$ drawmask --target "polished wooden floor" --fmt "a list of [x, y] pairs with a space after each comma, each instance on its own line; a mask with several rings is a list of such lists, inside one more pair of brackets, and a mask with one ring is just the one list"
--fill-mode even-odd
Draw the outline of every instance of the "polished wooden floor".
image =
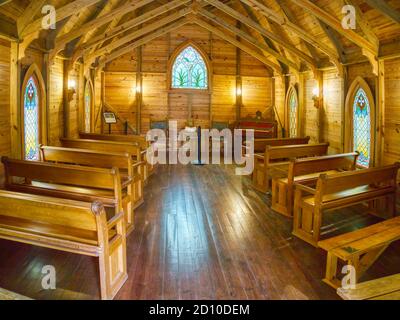
[[[291, 220], [271, 211], [269, 197], [253, 190], [249, 177], [234, 176], [233, 166], [162, 166], [150, 180], [145, 191], [145, 203], [137, 212], [137, 227], [128, 239], [128, 265], [129, 279], [119, 293], [116, 299], [338, 299], [334, 290], [322, 282], [325, 266], [326, 253], [319, 249], [314, 248], [291, 235]], [[98, 273], [96, 259], [37, 247], [0, 240], [0, 287], [36, 299], [99, 299]], [[376, 218], [368, 215], [360, 208], [326, 214], [324, 233], [325, 237], [351, 230], [376, 222]], [[368, 272], [365, 280], [400, 272], [400, 243], [394, 243]], [[41, 286], [42, 276], [41, 272], [44, 265], [53, 265], [57, 272], [57, 290], [43, 290]]]

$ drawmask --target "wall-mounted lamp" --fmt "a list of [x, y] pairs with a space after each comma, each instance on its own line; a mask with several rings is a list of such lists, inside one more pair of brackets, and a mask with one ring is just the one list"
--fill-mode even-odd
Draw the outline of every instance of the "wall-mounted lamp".
[[76, 81], [72, 79], [69, 79], [68, 82], [68, 98], [70, 102], [72, 100], [74, 95], [76, 92]]
[[314, 87], [312, 93], [312, 98], [314, 102], [314, 106], [315, 108], [319, 108], [321, 107], [321, 103], [322, 97], [320, 97], [319, 90], [319, 88], [318, 87]]
[[241, 96], [242, 94], [242, 90], [239, 86], [236, 90], [236, 94], [237, 96]]

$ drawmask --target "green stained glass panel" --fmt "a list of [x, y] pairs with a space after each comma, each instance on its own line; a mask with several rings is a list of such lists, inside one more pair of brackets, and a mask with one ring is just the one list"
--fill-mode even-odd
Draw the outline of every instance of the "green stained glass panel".
[[172, 70], [172, 88], [195, 89], [208, 89], [208, 77], [207, 68], [203, 58], [197, 50], [191, 46], [188, 46], [179, 54], [174, 63]]

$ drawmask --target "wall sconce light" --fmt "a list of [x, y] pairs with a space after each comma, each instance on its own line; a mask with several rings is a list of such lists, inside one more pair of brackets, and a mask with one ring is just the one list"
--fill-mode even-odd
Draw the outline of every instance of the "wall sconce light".
[[242, 90], [239, 86], [236, 90], [236, 94], [237, 96], [241, 96], [242, 94]]
[[318, 87], [314, 87], [312, 93], [312, 98], [314, 102], [314, 107], [316, 108], [320, 108], [321, 106], [322, 97], [319, 96], [319, 89]]
[[76, 92], [76, 81], [72, 79], [69, 79], [68, 82], [68, 97], [69, 101], [73, 100], [73, 97]]

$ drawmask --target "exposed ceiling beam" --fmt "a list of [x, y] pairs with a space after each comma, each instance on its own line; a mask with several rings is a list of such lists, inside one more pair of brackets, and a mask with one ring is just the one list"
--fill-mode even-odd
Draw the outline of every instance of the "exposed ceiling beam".
[[17, 21], [17, 26], [19, 35], [22, 35], [22, 33], [25, 29], [28, 24], [32, 22], [34, 18], [37, 14], [40, 11], [47, 1], [48, 0], [37, 0], [35, 1], [31, 1]]
[[338, 53], [333, 50], [327, 46], [318, 39], [310, 34], [286, 17], [268, 8], [263, 4], [259, 1], [255, 0], [239, 0], [242, 2], [250, 6], [252, 5], [259, 11], [269, 19], [275, 22], [285, 28], [293, 32], [303, 40], [317, 48], [323, 52], [331, 58], [338, 59], [339, 57]]
[[291, 0], [296, 4], [318, 18], [352, 42], [361, 48], [367, 51], [376, 57], [378, 54], [379, 48], [353, 30], [343, 28], [340, 20], [327, 12], [308, 0]]
[[234, 37], [229, 36], [223, 31], [215, 27], [201, 19], [194, 17], [191, 21], [204, 28], [214, 34], [245, 52], [252, 56], [261, 62], [273, 69], [273, 71], [282, 76], [282, 74], [280, 66], [267, 59], [266, 57], [249, 47], [245, 45]]
[[210, 12], [203, 9], [198, 11], [199, 14], [205, 17], [214, 23], [219, 25], [243, 39], [245, 40], [260, 50], [265, 52], [271, 55], [283, 63], [293, 68], [297, 71], [299, 71], [298, 67], [295, 63], [284, 57], [274, 50], [265, 44], [261, 43], [258, 41], [248, 33], [230, 24], [223, 19]]
[[133, 49], [143, 45], [161, 36], [170, 32], [191, 22], [188, 18], [181, 18], [181, 19], [165, 27], [159, 29], [134, 42], [131, 43], [124, 47], [114, 51], [107, 56], [103, 57], [99, 62], [99, 68], [103, 67], [109, 62], [123, 55], [132, 51]]
[[304, 61], [313, 69], [315, 69], [315, 61], [309, 56], [294, 46], [284, 41], [278, 36], [272, 32], [264, 28], [259, 24], [253, 20], [245, 16], [228, 6], [217, 0], [204, 0], [237, 20], [250, 27], [257, 31], [264, 36], [274, 41], [285, 48], [290, 51]]
[[67, 43], [83, 35], [91, 30], [99, 27], [111, 21], [115, 18], [123, 15], [130, 11], [135, 10], [145, 5], [150, 3], [155, 0], [145, 0], [137, 1], [131, 0], [123, 6], [120, 6], [111, 11], [107, 14], [103, 16], [88, 22], [81, 26], [72, 30], [56, 39], [56, 46], [55, 50], [59, 51], [63, 49]]
[[359, 6], [356, 2], [355, 0], [344, 0], [344, 4], [351, 5], [355, 8], [356, 14], [356, 18], [357, 24], [360, 28], [369, 41], [378, 47], [379, 45], [379, 40], [369, 23], [367, 19], [364, 18], [364, 15]]
[[366, 3], [373, 8], [379, 11], [387, 17], [391, 19], [393, 21], [398, 24], [400, 24], [400, 12], [393, 8], [383, 0], [365, 0]]
[[0, 6], [6, 5], [7, 4], [13, 1], [11, 0], [0, 0]]
[[85, 49], [92, 47], [98, 44], [103, 41], [110, 39], [128, 30], [148, 21], [157, 17], [160, 15], [165, 13], [171, 10], [190, 2], [190, 0], [175, 0], [166, 4], [144, 13], [139, 16], [124, 23], [114, 28], [108, 32], [103, 33], [98, 36], [94, 37], [88, 42], [83, 45], [82, 48]]
[[[57, 8], [55, 17], [57, 22], [76, 14], [86, 8], [99, 2], [101, 0], [76, 0], [71, 2], [60, 8]], [[27, 25], [21, 35], [23, 38], [29, 34], [42, 30], [42, 17]]]
[[146, 25], [146, 26], [115, 40], [115, 41], [103, 47], [98, 49], [89, 55], [85, 56], [85, 61], [91, 61], [100, 56], [102, 56], [110, 53], [117, 48], [122, 46], [129, 42], [155, 30], [161, 28], [170, 23], [175, 21], [184, 16], [190, 13], [193, 10], [189, 7], [181, 10], [169, 15], [162, 19], [156, 20], [154, 23]]

